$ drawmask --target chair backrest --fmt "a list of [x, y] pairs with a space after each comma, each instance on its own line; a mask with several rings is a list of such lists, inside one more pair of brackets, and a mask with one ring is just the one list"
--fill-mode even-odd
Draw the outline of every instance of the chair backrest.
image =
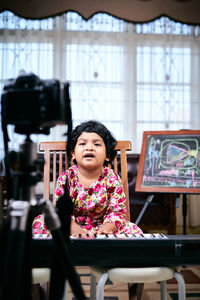
[[[68, 168], [68, 163], [66, 151], [67, 143], [65, 142], [41, 142], [39, 145], [39, 151], [44, 153], [44, 161], [45, 159], [44, 168], [44, 190], [43, 197], [46, 199], [50, 199], [50, 181], [54, 182], [53, 183], [53, 198], [55, 194], [56, 183], [58, 175], [63, 171]], [[114, 161], [114, 169], [118, 174], [118, 167], [119, 165], [118, 160], [120, 160], [120, 174], [126, 197], [126, 203], [127, 211], [126, 220], [130, 220], [129, 194], [128, 189], [128, 185], [127, 162], [127, 151], [129, 151], [133, 148], [130, 141], [117, 141], [116, 150], [118, 154]], [[50, 175], [52, 169], [52, 179]]]

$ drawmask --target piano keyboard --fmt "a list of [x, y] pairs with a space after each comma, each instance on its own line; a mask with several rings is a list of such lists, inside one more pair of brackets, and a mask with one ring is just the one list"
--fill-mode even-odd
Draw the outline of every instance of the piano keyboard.
[[70, 236], [70, 238], [71, 240], [76, 239], [101, 239], [105, 240], [110, 239], [108, 240], [125, 239], [161, 239], [166, 238], [168, 237], [161, 233], [154, 233], [152, 234], [102, 234], [100, 235], [96, 234], [92, 235], [88, 234], [83, 235], [81, 234]]
[[[143, 266], [157, 266], [200, 265], [200, 235], [168, 236], [158, 233], [153, 234], [133, 235], [109, 235], [85, 236], [81, 235], [70, 237], [70, 241], [68, 245], [69, 254], [75, 266], [106, 266], [110, 267]], [[34, 266], [46, 267], [51, 266], [52, 257], [54, 257], [55, 245], [51, 237], [51, 236], [40, 235], [34, 237], [32, 240], [33, 251], [32, 256], [32, 262]]]
[[[102, 235], [94, 234], [95, 235], [89, 234], [75, 234], [72, 236], [70, 236], [70, 240], [80, 239], [101, 240], [105, 240], [128, 239], [132, 240], [137, 239], [168, 239], [166, 238], [168, 237], [161, 233], [154, 233], [150, 234], [100, 234]], [[33, 234], [33, 239], [52, 239], [52, 238], [51, 234], [35, 234], [34, 236]]]

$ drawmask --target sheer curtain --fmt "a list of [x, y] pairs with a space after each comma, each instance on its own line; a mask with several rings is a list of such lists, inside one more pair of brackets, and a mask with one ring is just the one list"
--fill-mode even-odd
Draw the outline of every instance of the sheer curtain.
[[[0, 13], [0, 88], [1, 92], [7, 78], [14, 78], [22, 72], [33, 72], [42, 79], [48, 79], [55, 78], [61, 81], [68, 81], [70, 85], [73, 122], [74, 126], [85, 120], [96, 119], [104, 123], [119, 140], [127, 139], [132, 141], [134, 153], [140, 153], [143, 130], [160, 130], [199, 129], [200, 104], [199, 100], [200, 92], [200, 46], [199, 27], [186, 25], [175, 22], [166, 17], [144, 24], [132, 24], [105, 14], [97, 14], [87, 21], [83, 20], [81, 16], [76, 13], [69, 12], [60, 16], [39, 21], [20, 18], [9, 12]], [[32, 140], [36, 142], [47, 140], [65, 140], [65, 125], [52, 128], [50, 136], [32, 135]], [[25, 137], [14, 133], [14, 128], [9, 125], [10, 148], [16, 150]], [[3, 157], [2, 131], [0, 129], [0, 145], [1, 157]], [[200, 209], [200, 200], [194, 205]], [[181, 216], [177, 221], [181, 224]]]

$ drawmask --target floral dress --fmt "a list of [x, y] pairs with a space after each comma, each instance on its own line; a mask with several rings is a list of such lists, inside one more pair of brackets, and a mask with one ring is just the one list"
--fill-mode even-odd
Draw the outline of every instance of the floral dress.
[[[73, 213], [72, 218], [87, 232], [97, 231], [103, 225], [109, 222], [113, 223], [118, 228], [116, 233], [137, 234], [141, 234], [142, 232], [140, 228], [135, 224], [125, 219], [126, 211], [125, 201], [126, 201], [121, 179], [113, 170], [107, 167], [103, 167], [101, 174], [97, 181], [91, 184], [89, 188], [87, 188], [80, 184], [78, 178], [78, 166], [74, 165], [67, 170], [61, 173], [57, 181], [55, 202], [55, 206], [58, 198], [64, 194], [64, 189], [67, 179], [69, 192], [73, 205]], [[33, 223], [33, 233], [46, 233], [46, 227], [44, 223], [44, 217], [41, 215], [36, 217]]]

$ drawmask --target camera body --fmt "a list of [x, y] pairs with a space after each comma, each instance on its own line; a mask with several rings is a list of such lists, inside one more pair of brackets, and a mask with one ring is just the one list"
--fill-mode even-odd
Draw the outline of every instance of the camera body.
[[23, 134], [40, 133], [48, 134], [50, 128], [58, 124], [69, 124], [71, 121], [71, 112], [69, 90], [69, 83], [62, 84], [57, 80], [41, 80], [34, 74], [30, 73], [30, 74], [21, 75], [15, 79], [9, 79], [4, 87], [2, 95], [2, 119], [5, 125], [10, 124], [15, 125], [15, 132]]

